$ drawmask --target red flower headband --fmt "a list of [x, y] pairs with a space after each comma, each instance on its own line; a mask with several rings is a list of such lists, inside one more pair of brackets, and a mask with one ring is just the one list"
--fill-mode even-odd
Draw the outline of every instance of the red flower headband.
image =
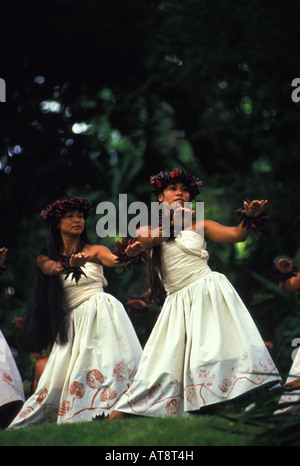
[[85, 218], [89, 216], [92, 210], [92, 205], [87, 199], [76, 197], [71, 197], [65, 199], [56, 201], [52, 204], [48, 205], [46, 209], [41, 211], [41, 216], [44, 220], [49, 221], [55, 218], [61, 218], [66, 212], [71, 211], [77, 210], [83, 213]]
[[153, 194], [157, 197], [162, 192], [165, 187], [173, 181], [180, 181], [186, 185], [190, 193], [190, 200], [193, 200], [201, 191], [202, 181], [190, 174], [184, 169], [176, 169], [172, 169], [170, 173], [166, 172], [161, 172], [156, 175], [150, 176], [150, 182], [152, 186], [152, 190]]

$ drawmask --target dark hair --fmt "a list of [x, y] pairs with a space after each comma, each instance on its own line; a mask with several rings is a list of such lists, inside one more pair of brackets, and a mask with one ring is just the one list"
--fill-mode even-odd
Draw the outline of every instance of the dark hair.
[[[35, 276], [33, 281], [33, 285], [27, 308], [27, 312], [25, 320], [21, 330], [20, 343], [23, 348], [32, 352], [39, 352], [51, 348], [55, 341], [62, 345], [68, 342], [69, 336], [69, 310], [64, 299], [63, 286], [61, 277], [57, 275], [50, 276], [43, 273], [40, 268], [36, 264]], [[62, 241], [59, 229], [57, 228], [60, 218], [54, 218], [49, 224], [45, 244], [39, 253], [47, 256], [52, 260], [59, 261], [61, 257], [61, 251]], [[85, 228], [80, 237], [80, 242], [79, 246], [83, 248], [85, 244], [91, 244]]]
[[166, 296], [166, 292], [163, 283], [163, 279], [164, 273], [161, 258], [161, 245], [152, 248], [152, 254], [149, 258], [147, 262], [147, 273], [146, 277], [147, 283], [147, 288], [149, 295], [149, 300], [156, 302], [159, 306], [163, 306]]

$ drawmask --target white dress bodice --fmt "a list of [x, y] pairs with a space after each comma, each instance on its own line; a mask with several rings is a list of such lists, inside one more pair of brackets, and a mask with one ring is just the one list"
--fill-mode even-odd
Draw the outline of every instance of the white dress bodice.
[[77, 285], [75, 279], [72, 279], [72, 274], [70, 274], [66, 280], [63, 275], [62, 277], [65, 294], [65, 298], [67, 302], [69, 309], [73, 309], [88, 299], [95, 294], [103, 291], [103, 287], [107, 286], [107, 282], [103, 274], [103, 267], [99, 264], [91, 262], [87, 262], [82, 269], [86, 276], [82, 275]]
[[173, 240], [162, 243], [163, 282], [165, 288], [168, 293], [173, 293], [189, 285], [195, 281], [211, 272], [211, 271], [207, 263], [209, 255], [206, 249], [206, 242], [203, 237], [194, 231], [190, 230], [184, 230]]

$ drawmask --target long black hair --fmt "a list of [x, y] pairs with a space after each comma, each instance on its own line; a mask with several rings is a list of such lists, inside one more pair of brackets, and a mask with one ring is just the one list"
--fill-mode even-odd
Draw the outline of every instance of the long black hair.
[[[68, 342], [69, 338], [69, 326], [70, 316], [64, 296], [62, 278], [58, 275], [45, 275], [36, 264], [34, 280], [27, 308], [27, 313], [21, 330], [20, 341], [21, 346], [28, 351], [33, 352], [39, 352], [43, 350], [50, 349], [55, 342], [62, 345]], [[61, 259], [62, 238], [58, 226], [60, 219], [55, 217], [49, 224], [45, 243], [39, 253], [49, 257], [51, 260], [58, 261]], [[84, 230], [80, 236], [79, 248], [83, 248], [85, 244], [91, 244], [84, 226]]]
[[[151, 176], [150, 179], [153, 194], [158, 198], [160, 194], [163, 194], [165, 188], [173, 183], [180, 182], [184, 183], [188, 189], [190, 196], [189, 201], [193, 200], [201, 191], [202, 181], [192, 175], [183, 169], [174, 168], [169, 173], [161, 171], [156, 175]], [[163, 279], [164, 273], [161, 254], [161, 245], [152, 248], [152, 255], [147, 262], [147, 287], [149, 295], [149, 299], [155, 302], [160, 306], [162, 306], [166, 296], [166, 292], [163, 283]], [[170, 240], [174, 240], [174, 230], [170, 236]], [[162, 226], [162, 217], [160, 216], [159, 221], [159, 225]], [[171, 216], [173, 215], [171, 209]]]
[[149, 300], [155, 302], [161, 307], [164, 303], [166, 292], [163, 284], [163, 280], [164, 272], [161, 257], [161, 246], [159, 245], [152, 249], [152, 253], [147, 262], [147, 267], [146, 280]]

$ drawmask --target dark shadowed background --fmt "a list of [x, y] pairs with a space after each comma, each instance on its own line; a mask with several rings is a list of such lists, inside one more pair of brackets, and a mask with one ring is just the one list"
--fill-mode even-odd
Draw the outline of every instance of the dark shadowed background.
[[[45, 234], [45, 225], [39, 215], [44, 207], [66, 193], [87, 197], [95, 207], [103, 200], [114, 202], [118, 209], [118, 193], [127, 193], [129, 203], [138, 200], [148, 203], [152, 201], [149, 182], [150, 175], [176, 167], [185, 168], [203, 180], [202, 194], [198, 200], [205, 201], [205, 217], [231, 226], [239, 221], [233, 210], [239, 208], [243, 199], [269, 199], [270, 224], [261, 236], [248, 238], [247, 243], [232, 245], [209, 244], [210, 267], [226, 274], [247, 305], [264, 339], [273, 343], [272, 354], [282, 372], [288, 371], [291, 364], [292, 340], [300, 336], [299, 304], [296, 295], [283, 295], [269, 274], [274, 258], [284, 254], [297, 260], [299, 239], [293, 225], [300, 212], [299, 200], [300, 138], [300, 104], [292, 100], [292, 80], [300, 76], [299, 31], [300, 4], [296, 1], [242, 0], [92, 0], [83, 2], [76, 0], [30, 1], [10, 0], [1, 9], [1, 46], [0, 77], [6, 82], [6, 102], [0, 103], [0, 212], [1, 216], [0, 245], [8, 248], [8, 270], [1, 280], [0, 311], [0, 327], [10, 344], [19, 349], [13, 319], [24, 315], [31, 284], [35, 257]], [[105, 270], [109, 285], [107, 289], [126, 305], [129, 296], [144, 292], [144, 268], [137, 271]], [[129, 312], [143, 343], [156, 319], [157, 309]], [[92, 240], [112, 247], [115, 238], [97, 238], [96, 227], [99, 216], [94, 212], [87, 222]], [[29, 369], [20, 350], [17, 360], [25, 378]]]

